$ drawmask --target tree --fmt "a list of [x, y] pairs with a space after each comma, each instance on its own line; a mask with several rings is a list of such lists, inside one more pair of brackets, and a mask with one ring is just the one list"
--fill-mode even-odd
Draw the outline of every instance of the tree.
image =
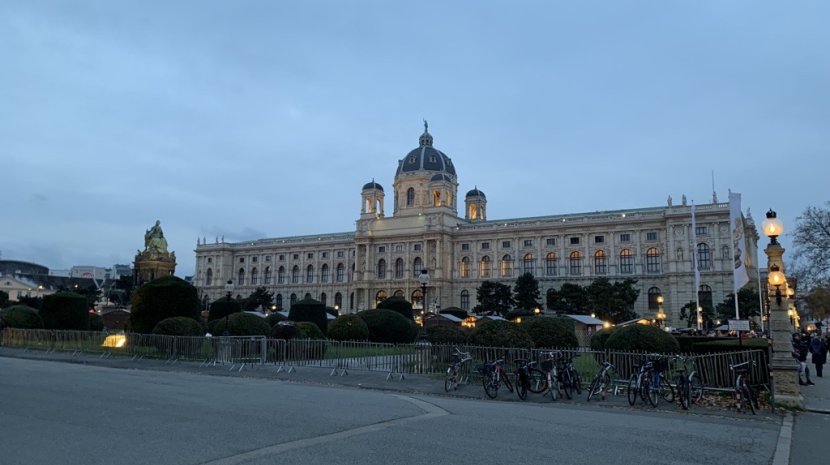
[[[761, 316], [761, 312], [759, 298], [757, 291], [752, 288], [746, 287], [739, 290], [738, 293], [739, 317], [744, 320]], [[733, 292], [726, 296], [725, 300], [716, 306], [716, 311], [718, 318], [722, 321], [735, 318], [735, 297]]]
[[253, 310], [261, 307], [262, 309], [267, 311], [271, 307], [273, 300], [273, 293], [268, 291], [265, 287], [257, 287], [248, 297], [242, 300], [241, 304], [242, 310]]
[[527, 272], [519, 276], [513, 289], [514, 299], [516, 306], [521, 309], [532, 310], [540, 306], [540, 294], [538, 281], [531, 273]]
[[1, 309], [8, 305], [9, 299], [9, 295], [7, 292], [3, 291], [0, 290], [0, 309]]
[[408, 319], [414, 321], [414, 318], [412, 304], [404, 298], [399, 296], [393, 296], [388, 298], [387, 298], [377, 304], [377, 309], [385, 309], [395, 311], [399, 313]]
[[793, 233], [794, 257], [799, 264], [800, 269], [798, 274], [809, 282], [807, 287], [811, 287], [812, 284], [824, 281], [830, 278], [830, 202], [827, 202], [825, 208], [817, 207], [809, 207], [796, 219], [797, 223]]
[[94, 285], [88, 285], [90, 286], [83, 287], [79, 286], [71, 291], [75, 293], [84, 297], [86, 301], [87, 308], [91, 308], [95, 306], [101, 296], [101, 290]]
[[62, 291], [44, 297], [43, 304], [40, 314], [46, 329], [73, 330], [89, 330], [89, 320], [88, 301], [86, 297], [73, 292]]
[[477, 299], [484, 312], [493, 312], [499, 315], [503, 315], [507, 313], [514, 304], [511, 290], [509, 286], [503, 284], [490, 281], [484, 281], [477, 289]]
[[[686, 320], [689, 328], [697, 326], [697, 315], [696, 308], [697, 304], [695, 301], [691, 301], [680, 308], [680, 318]], [[714, 317], [714, 310], [711, 306], [711, 302], [700, 301], [701, 306], [702, 328], [712, 328], [714, 325], [713, 315]]]
[[817, 320], [824, 320], [830, 316], [830, 280], [823, 283], [812, 288], [807, 294], [805, 299], [809, 313]]
[[20, 304], [25, 305], [38, 310], [42, 309], [43, 303], [43, 297], [19, 296], [17, 303]]
[[570, 283], [564, 283], [558, 291], [554, 289], [549, 289], [546, 296], [546, 303], [549, 310], [569, 314], [581, 314], [585, 315], [590, 313], [590, 303], [586, 289], [579, 285]]
[[618, 323], [633, 319], [638, 316], [633, 310], [633, 306], [639, 296], [640, 291], [635, 286], [638, 280], [632, 279], [627, 279], [621, 282], [612, 283], [606, 278], [596, 278], [585, 290], [592, 311], [598, 318]]
[[159, 322], [164, 319], [177, 316], [183, 316], [198, 320], [200, 313], [200, 303], [196, 288], [182, 279], [172, 276], [166, 276], [149, 282], [142, 286], [133, 293], [130, 320], [130, 328], [133, 332], [149, 334]]

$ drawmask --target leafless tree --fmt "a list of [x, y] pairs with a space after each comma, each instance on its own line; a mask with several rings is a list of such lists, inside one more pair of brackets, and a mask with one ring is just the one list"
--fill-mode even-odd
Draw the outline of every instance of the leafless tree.
[[825, 207], [809, 207], [796, 219], [797, 223], [793, 235], [793, 242], [795, 250], [794, 257], [797, 263], [798, 273], [802, 281], [807, 283], [806, 288], [810, 288], [830, 278], [830, 202], [826, 202]]

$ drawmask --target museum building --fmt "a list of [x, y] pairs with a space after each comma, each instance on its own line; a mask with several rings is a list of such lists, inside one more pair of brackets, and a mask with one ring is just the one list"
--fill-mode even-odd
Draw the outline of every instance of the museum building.
[[[512, 287], [520, 275], [528, 271], [538, 279], [543, 301], [546, 291], [568, 282], [585, 286], [601, 276], [613, 281], [634, 278], [641, 293], [633, 311], [650, 319], [658, 310], [658, 296], [662, 296], [668, 325], [680, 326], [680, 307], [695, 299], [696, 286], [702, 302], [720, 303], [733, 289], [733, 261], [730, 244], [729, 203], [696, 205], [696, 225], [692, 230], [691, 206], [685, 200], [674, 206], [670, 197], [665, 205], [623, 210], [493, 220], [487, 217], [487, 197], [476, 187], [464, 195], [462, 216], [458, 216], [458, 177], [451, 159], [433, 146], [433, 138], [426, 125], [418, 146], [399, 160], [392, 188], [393, 215], [387, 216], [384, 210], [386, 190], [373, 180], [362, 187], [360, 214], [355, 231], [264, 239], [235, 243], [197, 240], [195, 286], [212, 301], [228, 294], [245, 297], [261, 286], [274, 293], [276, 306], [287, 310], [295, 302], [309, 296], [346, 314], [372, 308], [383, 299], [396, 294], [412, 301], [415, 308], [424, 308], [422, 271], [428, 271], [427, 309], [432, 312], [452, 306], [470, 310], [476, 305], [476, 288], [484, 281], [497, 281]], [[757, 282], [756, 252], [758, 236], [751, 216], [744, 217], [747, 265], [751, 283]], [[693, 258], [697, 260], [701, 285], [695, 286]]]

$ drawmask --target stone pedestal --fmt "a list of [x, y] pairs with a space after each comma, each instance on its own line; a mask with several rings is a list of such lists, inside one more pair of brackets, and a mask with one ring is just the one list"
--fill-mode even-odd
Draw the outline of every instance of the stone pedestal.
[[[798, 383], [798, 363], [792, 356], [792, 329], [787, 312], [788, 304], [788, 299], [783, 289], [779, 297], [776, 296], [776, 289], [771, 287], [769, 291], [770, 310], [769, 314], [771, 335], [773, 343], [772, 348], [771, 372], [774, 378], [774, 386], [775, 404], [787, 407], [803, 408], [803, 400]], [[776, 264], [783, 273], [785, 267], [782, 258], [785, 249], [774, 241], [764, 250], [768, 258], [768, 269]]]

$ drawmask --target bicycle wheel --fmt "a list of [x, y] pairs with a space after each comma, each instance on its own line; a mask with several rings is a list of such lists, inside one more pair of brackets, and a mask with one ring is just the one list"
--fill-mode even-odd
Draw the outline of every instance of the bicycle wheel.
[[631, 406], [635, 405], [637, 398], [639, 394], [638, 381], [638, 375], [633, 373], [629, 379], [627, 390], [628, 401]]
[[695, 403], [699, 403], [703, 398], [704, 392], [704, 388], [703, 384], [699, 375], [695, 372], [690, 375], [688, 381], [691, 402]]
[[544, 392], [547, 388], [547, 376], [542, 370], [534, 368], [529, 369], [529, 383], [528, 390], [533, 393], [539, 394]]
[[562, 378], [561, 382], [565, 395], [566, 399], [572, 399], [573, 389], [572, 380], [569, 371], [565, 370], [562, 374]]
[[448, 392], [456, 388], [456, 376], [455, 371], [452, 367], [447, 369], [447, 373], [445, 377], [445, 392]]
[[592, 397], [600, 392], [601, 379], [602, 377], [599, 372], [592, 380], [588, 389], [587, 397], [586, 401], [590, 401]]
[[669, 403], [673, 403], [675, 399], [675, 387], [673, 386], [661, 375], [659, 379], [660, 379], [659, 391], [660, 395], [665, 401]]
[[517, 374], [516, 383], [516, 392], [519, 398], [523, 401], [527, 399], [528, 386], [529, 384], [528, 380], [523, 380], [521, 374]]
[[498, 372], [492, 372], [485, 375], [482, 379], [483, 386], [486, 394], [489, 398], [494, 399], [497, 397], [499, 384]]
[[653, 407], [657, 407], [660, 394], [659, 390], [659, 386], [655, 386], [654, 383], [655, 379], [650, 376], [646, 375], [641, 381], [641, 387], [648, 401]]
[[572, 381], [574, 386], [574, 390], [578, 396], [582, 394], [581, 382], [581, 378], [578, 371], [574, 370], [573, 369], [572, 376]]
[[751, 410], [752, 414], [756, 415], [757, 400], [755, 397], [754, 392], [744, 379], [742, 381], [742, 385], [741, 389], [743, 400], [744, 405], [748, 406], [749, 410]]
[[685, 410], [689, 410], [690, 398], [690, 394], [689, 385], [688, 381], [684, 375], [678, 374], [676, 379], [677, 393], [681, 407]]
[[514, 392], [514, 388], [512, 383], [509, 379], [507, 375], [504, 371], [499, 371], [501, 380], [505, 385], [510, 393]]
[[558, 380], [556, 375], [550, 375], [548, 381], [549, 394], [552, 400], [555, 401], [559, 399], [561, 395], [561, 386]]

